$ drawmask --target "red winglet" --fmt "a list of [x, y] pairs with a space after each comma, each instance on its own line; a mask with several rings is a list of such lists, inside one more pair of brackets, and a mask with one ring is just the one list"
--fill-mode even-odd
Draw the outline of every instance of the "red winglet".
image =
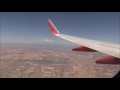
[[58, 34], [59, 32], [53, 24], [49, 18], [48, 20], [48, 24], [51, 32], [54, 36], [54, 34]]

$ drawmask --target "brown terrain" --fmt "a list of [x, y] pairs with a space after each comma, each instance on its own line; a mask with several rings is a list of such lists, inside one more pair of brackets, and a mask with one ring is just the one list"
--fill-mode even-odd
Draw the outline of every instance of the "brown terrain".
[[57, 47], [49, 46], [51, 47], [41, 46], [37, 47], [31, 46], [2, 46], [0, 49], [0, 77], [3, 78], [110, 78], [114, 76], [120, 69], [120, 65], [116, 65], [100, 64], [96, 64], [95, 62], [96, 60], [105, 56], [107, 55], [97, 52], [92, 53], [84, 52], [77, 52], [70, 50], [73, 48], [69, 47]]

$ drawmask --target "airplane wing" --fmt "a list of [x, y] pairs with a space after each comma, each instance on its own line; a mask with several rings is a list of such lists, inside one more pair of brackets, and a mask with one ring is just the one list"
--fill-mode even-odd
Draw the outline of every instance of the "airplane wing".
[[48, 19], [48, 25], [52, 34], [56, 36], [69, 41], [77, 44], [82, 45], [72, 49], [74, 51], [79, 51], [92, 52], [96, 52], [98, 51], [109, 55], [109, 56], [102, 58], [96, 61], [96, 63], [107, 64], [120, 64], [120, 45], [118, 44], [113, 44], [105, 42], [93, 40], [82, 38], [74, 36], [67, 35], [63, 34], [60, 33], [51, 21], [52, 20]]

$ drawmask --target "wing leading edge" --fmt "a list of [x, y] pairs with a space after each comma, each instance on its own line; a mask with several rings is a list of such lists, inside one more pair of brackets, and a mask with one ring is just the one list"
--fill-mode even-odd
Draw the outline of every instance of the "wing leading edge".
[[[110, 57], [113, 56], [111, 57], [115, 57], [113, 63], [116, 59], [118, 61], [116, 62], [120, 64], [120, 45], [116, 44], [113, 44], [105, 42], [93, 40], [82, 38], [68, 35], [62, 34], [59, 32], [49, 18], [48, 23], [48, 24], [52, 34], [61, 38], [77, 44], [81, 45], [83, 46], [79, 48], [75, 51], [97, 51], [110, 55]], [[99, 59], [97, 62], [98, 64], [98, 62], [101, 63]], [[103, 58], [102, 61], [104, 60]], [[74, 48], [73, 50], [75, 50]]]

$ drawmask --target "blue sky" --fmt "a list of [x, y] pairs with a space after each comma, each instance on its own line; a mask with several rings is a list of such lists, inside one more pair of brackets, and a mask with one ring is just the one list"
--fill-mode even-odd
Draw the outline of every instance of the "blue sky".
[[1, 43], [9, 42], [12, 43], [49, 43], [74, 44], [70, 42], [59, 38], [51, 34], [47, 23], [47, 19], [51, 19], [51, 20], [59, 31], [64, 34], [66, 34], [90, 39], [97, 40], [114, 43], [119, 43], [120, 35], [120, 13], [118, 12], [1, 12], [1, 27]]

